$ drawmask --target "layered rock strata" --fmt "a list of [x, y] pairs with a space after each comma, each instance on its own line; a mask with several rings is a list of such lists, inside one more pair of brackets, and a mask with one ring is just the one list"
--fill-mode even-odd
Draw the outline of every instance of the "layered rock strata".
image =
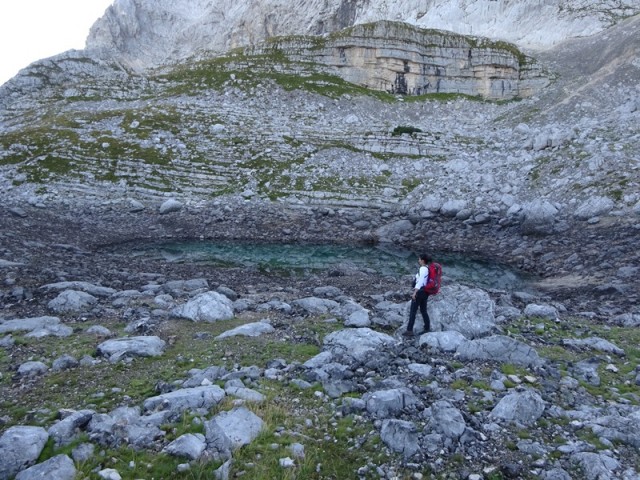
[[311, 37], [282, 37], [245, 51], [252, 55], [272, 55], [277, 52], [284, 55], [295, 64], [321, 64], [327, 73], [337, 75], [349, 82], [369, 88], [393, 93], [417, 95], [435, 93], [455, 93], [500, 100], [531, 96], [549, 84], [549, 80], [535, 60], [521, 53], [514, 45], [458, 35], [443, 31], [419, 29], [403, 23], [383, 21], [375, 23], [355, 26], [325, 38]]

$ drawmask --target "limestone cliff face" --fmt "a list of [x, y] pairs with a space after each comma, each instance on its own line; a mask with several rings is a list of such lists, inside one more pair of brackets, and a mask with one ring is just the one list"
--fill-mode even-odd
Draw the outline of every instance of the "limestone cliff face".
[[274, 36], [295, 35], [321, 35], [359, 24], [388, 20], [403, 22], [423, 28], [434, 28], [512, 42], [523, 48], [545, 49], [569, 38], [591, 35], [603, 30], [622, 17], [640, 12], [637, 0], [431, 0], [301, 0], [294, 2], [287, 0], [116, 0], [104, 16], [95, 23], [87, 40], [87, 48], [107, 51], [129, 66], [142, 69], [180, 60], [202, 51], [223, 52], [235, 47], [254, 45]]
[[358, 25], [320, 39], [316, 37], [280, 37], [257, 47], [246, 49], [251, 54], [267, 54], [275, 51], [285, 55], [296, 64], [318, 63], [325, 66], [325, 70], [355, 84], [382, 91], [414, 95], [433, 93], [457, 93], [493, 99], [507, 99], [530, 96], [548, 84], [548, 79], [533, 59], [519, 52], [513, 45], [468, 37], [443, 31], [419, 29], [403, 23], [384, 21], [370, 24]]

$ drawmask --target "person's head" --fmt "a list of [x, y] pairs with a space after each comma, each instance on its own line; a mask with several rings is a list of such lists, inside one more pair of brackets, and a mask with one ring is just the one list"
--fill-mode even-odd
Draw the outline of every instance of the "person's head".
[[423, 261], [425, 265], [426, 265], [432, 262], [432, 258], [427, 254], [425, 253], [421, 253], [418, 258]]

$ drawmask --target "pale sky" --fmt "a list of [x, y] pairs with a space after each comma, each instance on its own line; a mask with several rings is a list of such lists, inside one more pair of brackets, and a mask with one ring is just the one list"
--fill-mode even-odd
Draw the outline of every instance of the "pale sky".
[[71, 49], [83, 49], [90, 29], [97, 19], [101, 17], [114, 0], [0, 0], [0, 85], [16, 75], [19, 70], [40, 59], [49, 57]]

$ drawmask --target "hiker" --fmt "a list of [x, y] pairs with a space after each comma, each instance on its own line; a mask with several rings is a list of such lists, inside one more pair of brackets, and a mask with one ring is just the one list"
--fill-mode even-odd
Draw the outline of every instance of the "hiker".
[[406, 331], [402, 334], [405, 336], [412, 336], [415, 319], [419, 308], [424, 322], [425, 332], [430, 332], [430, 320], [427, 311], [427, 300], [429, 295], [424, 288], [427, 284], [429, 273], [428, 265], [432, 262], [432, 258], [428, 255], [424, 253], [419, 255], [418, 262], [420, 266], [418, 272], [415, 277], [414, 289], [411, 297], [412, 299], [411, 303], [409, 320]]

